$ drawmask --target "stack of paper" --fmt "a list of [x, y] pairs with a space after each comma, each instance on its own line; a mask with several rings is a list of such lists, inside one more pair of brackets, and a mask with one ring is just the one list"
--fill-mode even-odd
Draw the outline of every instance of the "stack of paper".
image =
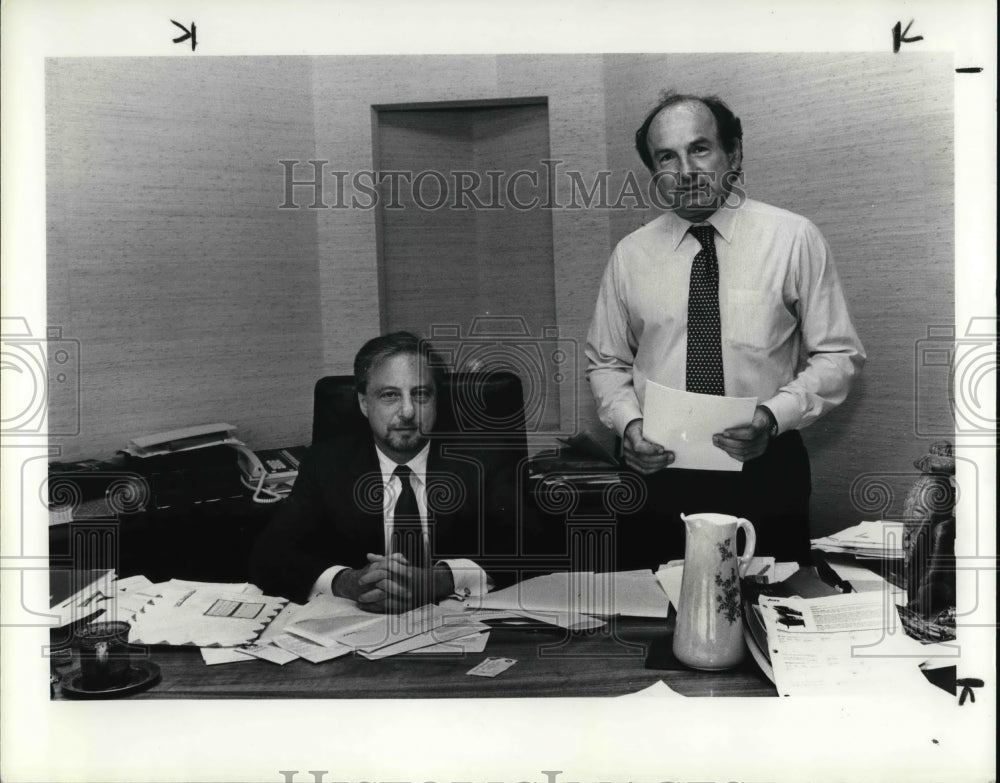
[[857, 525], [828, 536], [814, 539], [811, 544], [816, 548], [826, 552], [849, 554], [862, 559], [868, 558], [883, 559], [902, 559], [904, 554], [903, 549], [903, 523], [887, 521], [865, 521]]
[[244, 445], [235, 435], [236, 428], [232, 425], [224, 423], [200, 425], [177, 430], [133, 438], [122, 451], [134, 457], [147, 458], [224, 444], [235, 445]]
[[326, 595], [314, 599], [304, 606], [289, 603], [253, 643], [227, 648], [202, 648], [203, 659], [210, 665], [260, 659], [281, 665], [300, 658], [318, 664], [354, 652], [367, 659], [377, 659], [403, 654], [416, 655], [483, 652], [490, 628], [460, 606], [457, 610], [428, 605], [403, 614], [389, 615], [366, 612], [349, 600]]
[[330, 647], [337, 646], [342, 636], [353, 631], [378, 622], [380, 616], [363, 610], [354, 601], [329, 595], [323, 595], [315, 598], [307, 603], [286, 626], [286, 630], [294, 635], [320, 645]]
[[341, 639], [341, 643], [352, 647], [362, 656], [368, 659], [378, 659], [422, 649], [455, 643], [451, 651], [460, 651], [464, 640], [470, 641], [489, 630], [488, 626], [461, 613], [450, 612], [434, 605], [428, 605], [400, 615], [383, 615], [379, 623], [351, 633]]
[[[343, 655], [354, 650], [367, 659], [375, 659], [420, 651], [419, 654], [470, 651], [481, 651], [485, 645], [487, 626], [464, 611], [428, 605], [400, 614], [373, 614], [360, 609], [355, 602], [330, 596], [321, 596], [303, 607], [285, 627], [285, 633]], [[287, 647], [279, 636], [276, 643]]]
[[316, 663], [331, 659], [350, 652], [349, 648], [339, 649], [323, 646], [292, 635], [285, 632], [285, 628], [305, 608], [298, 604], [288, 603], [270, 623], [253, 643], [236, 647], [224, 648], [203, 647], [200, 651], [206, 664], [212, 665], [262, 659], [281, 665], [300, 658]]
[[851, 593], [812, 599], [760, 596], [759, 605], [767, 633], [767, 646], [779, 695], [835, 695], [841, 698], [846, 691], [861, 694], [900, 692], [922, 696], [943, 692], [929, 684], [917, 668], [919, 664], [929, 659], [956, 658], [959, 648], [945, 645], [922, 645], [906, 636], [895, 617], [895, 608], [879, 593]]

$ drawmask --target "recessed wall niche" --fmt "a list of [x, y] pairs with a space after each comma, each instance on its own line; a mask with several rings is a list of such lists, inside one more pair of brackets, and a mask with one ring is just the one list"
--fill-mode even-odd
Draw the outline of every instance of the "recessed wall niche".
[[552, 380], [558, 372], [554, 358], [555, 292], [551, 211], [546, 206], [550, 159], [548, 105], [546, 97], [517, 99], [373, 106], [373, 160], [381, 179], [376, 225], [379, 261], [380, 315], [382, 332], [406, 329], [451, 346], [461, 341], [461, 351], [453, 357], [458, 369], [514, 369], [523, 379], [527, 405], [542, 405], [541, 425], [559, 426], [559, 399]]

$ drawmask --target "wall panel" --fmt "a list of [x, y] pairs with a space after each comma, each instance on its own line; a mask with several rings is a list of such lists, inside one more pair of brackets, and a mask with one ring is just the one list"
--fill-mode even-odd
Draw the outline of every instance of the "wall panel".
[[[108, 456], [136, 435], [195, 423], [225, 421], [238, 426], [244, 439], [261, 446], [307, 439], [312, 393], [304, 379], [315, 377], [320, 361], [316, 219], [311, 213], [277, 210], [282, 194], [280, 157], [313, 157], [310, 61], [291, 58], [204, 58], [194, 62], [171, 58], [52, 60], [47, 71], [47, 130], [48, 320], [81, 345], [81, 435], [60, 441], [64, 457]], [[53, 406], [53, 422], [73, 413]]]

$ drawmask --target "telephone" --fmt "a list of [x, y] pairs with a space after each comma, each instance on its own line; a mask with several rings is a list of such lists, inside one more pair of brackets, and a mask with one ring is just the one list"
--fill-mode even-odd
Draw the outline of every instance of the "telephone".
[[242, 475], [241, 480], [244, 485], [254, 491], [253, 500], [259, 503], [270, 503], [278, 501], [288, 493], [297, 476], [299, 460], [289, 449], [274, 449], [255, 452], [244, 445], [235, 446], [238, 464]]
[[155, 457], [221, 445], [231, 446], [237, 453], [237, 460], [243, 485], [254, 491], [253, 500], [259, 503], [273, 503], [283, 498], [290, 490], [298, 473], [299, 457], [290, 449], [278, 449], [266, 450], [256, 453], [235, 436], [235, 426], [224, 423], [200, 425], [134, 438], [126, 446], [122, 451], [134, 457], [144, 458]]

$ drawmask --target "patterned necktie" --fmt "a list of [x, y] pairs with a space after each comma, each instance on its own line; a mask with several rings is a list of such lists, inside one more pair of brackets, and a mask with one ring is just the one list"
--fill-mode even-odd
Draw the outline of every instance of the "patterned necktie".
[[686, 389], [692, 392], [724, 396], [725, 390], [721, 343], [721, 328], [718, 292], [718, 262], [714, 241], [714, 229], [711, 225], [691, 226], [689, 231], [703, 247], [695, 256], [691, 271], [688, 310], [688, 328], [686, 366]]
[[424, 546], [421, 519], [415, 493], [410, 480], [413, 471], [406, 465], [398, 465], [393, 474], [401, 483], [400, 493], [396, 503], [393, 515], [393, 527], [390, 543], [390, 553], [401, 553], [412, 566], [425, 567]]

